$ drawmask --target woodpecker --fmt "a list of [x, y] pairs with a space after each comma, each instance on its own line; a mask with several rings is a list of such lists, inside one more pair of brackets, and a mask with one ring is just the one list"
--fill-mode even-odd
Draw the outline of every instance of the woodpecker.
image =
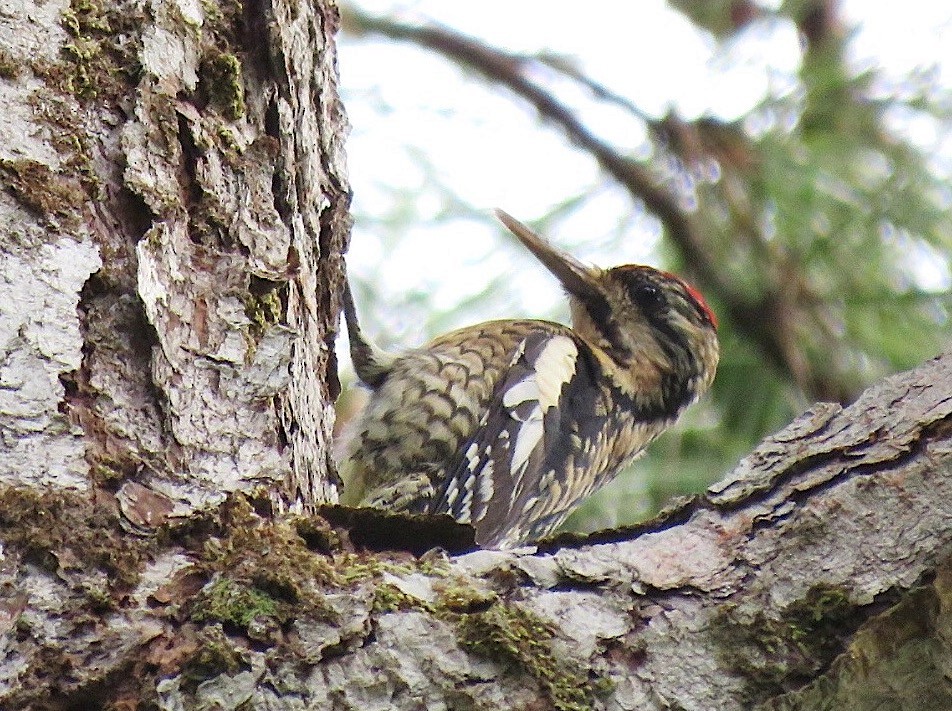
[[700, 294], [680, 278], [649, 266], [625, 265], [607, 269], [587, 266], [554, 246], [499, 209], [496, 216], [561, 283], [569, 298], [572, 327], [544, 320], [497, 320], [466, 327], [439, 337], [424, 346], [398, 354], [383, 352], [362, 336], [350, 290], [345, 286], [344, 309], [356, 374], [372, 392], [347, 458], [342, 465], [343, 503], [422, 513], [445, 513], [473, 526], [481, 547], [512, 548], [543, 537], [560, 525], [579, 501], [610, 481], [711, 385], [719, 357], [716, 318]]

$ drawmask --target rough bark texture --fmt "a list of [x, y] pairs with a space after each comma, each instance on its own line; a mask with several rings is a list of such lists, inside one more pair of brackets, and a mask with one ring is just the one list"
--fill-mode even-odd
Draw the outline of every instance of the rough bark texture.
[[508, 709], [938, 709], [952, 706], [949, 682], [952, 514], [952, 354], [871, 388], [853, 407], [819, 405], [759, 447], [707, 496], [684, 504], [636, 532], [605, 534], [598, 543], [511, 552], [479, 551], [458, 557], [356, 552], [317, 519], [274, 520], [255, 513], [256, 502], [236, 495], [215, 512], [144, 538], [129, 535], [107, 502], [58, 493], [5, 490], [0, 504], [0, 531], [6, 544], [0, 702], [12, 708], [135, 708]]
[[952, 354], [880, 384], [847, 409], [821, 404], [764, 444], [704, 498], [686, 503], [644, 527], [562, 547], [462, 555], [360, 552], [319, 518], [274, 516], [275, 509], [302, 508], [333, 497], [327, 469], [334, 329], [348, 196], [341, 147], [345, 126], [334, 89], [334, 9], [323, 3], [110, 2], [22, 2], [0, 8], [0, 224], [4, 239], [0, 276], [0, 543], [0, 707], [22, 709], [490, 709], [934, 709], [950, 707], [952, 488]]
[[336, 8], [328, 3], [219, 2], [72, 1], [15, 2], [0, 13], [0, 223], [3, 239], [0, 419], [5, 437], [0, 480], [88, 490], [95, 486], [114, 489], [124, 513], [135, 526], [148, 526], [222, 501], [229, 492], [266, 484], [280, 509], [332, 500], [329, 451], [336, 366], [333, 355], [349, 199], [342, 146], [346, 125], [336, 92]]
[[[139, 626], [93, 624], [152, 570], [173, 571], [176, 555], [130, 536], [129, 530], [161, 537], [167, 524], [219, 506], [231, 492], [264, 490], [268, 510], [304, 509], [335, 498], [329, 451], [336, 370], [333, 351], [350, 203], [342, 148], [347, 126], [337, 97], [335, 47], [338, 12], [333, 2], [296, 3], [226, 0], [17, 0], [0, 6], [0, 453], [5, 555], [0, 594], [4, 636], [0, 708], [63, 704], [86, 708], [70, 694], [93, 694], [89, 684], [106, 685], [118, 667], [95, 659], [134, 652], [149, 633]], [[60, 577], [34, 577], [35, 566]]]

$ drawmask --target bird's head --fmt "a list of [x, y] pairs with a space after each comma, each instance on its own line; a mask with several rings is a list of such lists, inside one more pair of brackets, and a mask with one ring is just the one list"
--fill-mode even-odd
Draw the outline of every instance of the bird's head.
[[569, 295], [573, 328], [593, 349], [617, 384], [644, 405], [677, 412], [706, 390], [711, 384], [718, 361], [717, 320], [699, 292], [675, 275], [648, 266], [626, 265], [605, 269], [586, 265], [555, 247], [504, 212], [496, 210], [497, 217], [558, 279]]

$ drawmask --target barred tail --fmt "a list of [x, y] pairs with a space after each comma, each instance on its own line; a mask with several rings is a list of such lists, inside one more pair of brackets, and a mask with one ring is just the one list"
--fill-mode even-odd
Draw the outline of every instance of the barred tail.
[[375, 388], [382, 384], [391, 369], [395, 356], [380, 349], [372, 343], [364, 338], [360, 329], [353, 297], [350, 287], [349, 280], [345, 278], [343, 290], [343, 307], [345, 320], [349, 337], [351, 357], [357, 374], [360, 380], [370, 387]]

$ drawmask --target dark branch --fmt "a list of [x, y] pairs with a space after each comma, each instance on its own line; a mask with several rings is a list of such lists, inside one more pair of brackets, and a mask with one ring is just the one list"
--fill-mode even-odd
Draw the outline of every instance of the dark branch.
[[[678, 196], [659, 182], [646, 166], [618, 152], [588, 129], [571, 110], [529, 77], [525, 67], [539, 60], [498, 50], [477, 40], [444, 27], [412, 25], [367, 15], [349, 7], [344, 25], [356, 33], [374, 33], [427, 48], [477, 72], [493, 82], [503, 85], [532, 104], [542, 118], [560, 127], [572, 142], [590, 153], [604, 170], [660, 220], [691, 274], [703, 291], [716, 296], [725, 317], [739, 333], [758, 346], [769, 363], [792, 379], [812, 398], [846, 400], [850, 397], [834, 379], [814, 372], [796, 345], [791, 343], [787, 326], [799, 309], [789, 293], [776, 284], [755, 302], [735, 288], [727, 272], [719, 269], [701, 223], [680, 205]], [[671, 150], [677, 149], [677, 141], [667, 139], [670, 121], [648, 123], [649, 129]], [[596, 95], [616, 103], [620, 100], [593, 79], [578, 79]], [[556, 67], [564, 75], [572, 77], [579, 73]], [[749, 229], [755, 229], [756, 219], [744, 220]], [[644, 119], [643, 113], [635, 107], [634, 114]]]

